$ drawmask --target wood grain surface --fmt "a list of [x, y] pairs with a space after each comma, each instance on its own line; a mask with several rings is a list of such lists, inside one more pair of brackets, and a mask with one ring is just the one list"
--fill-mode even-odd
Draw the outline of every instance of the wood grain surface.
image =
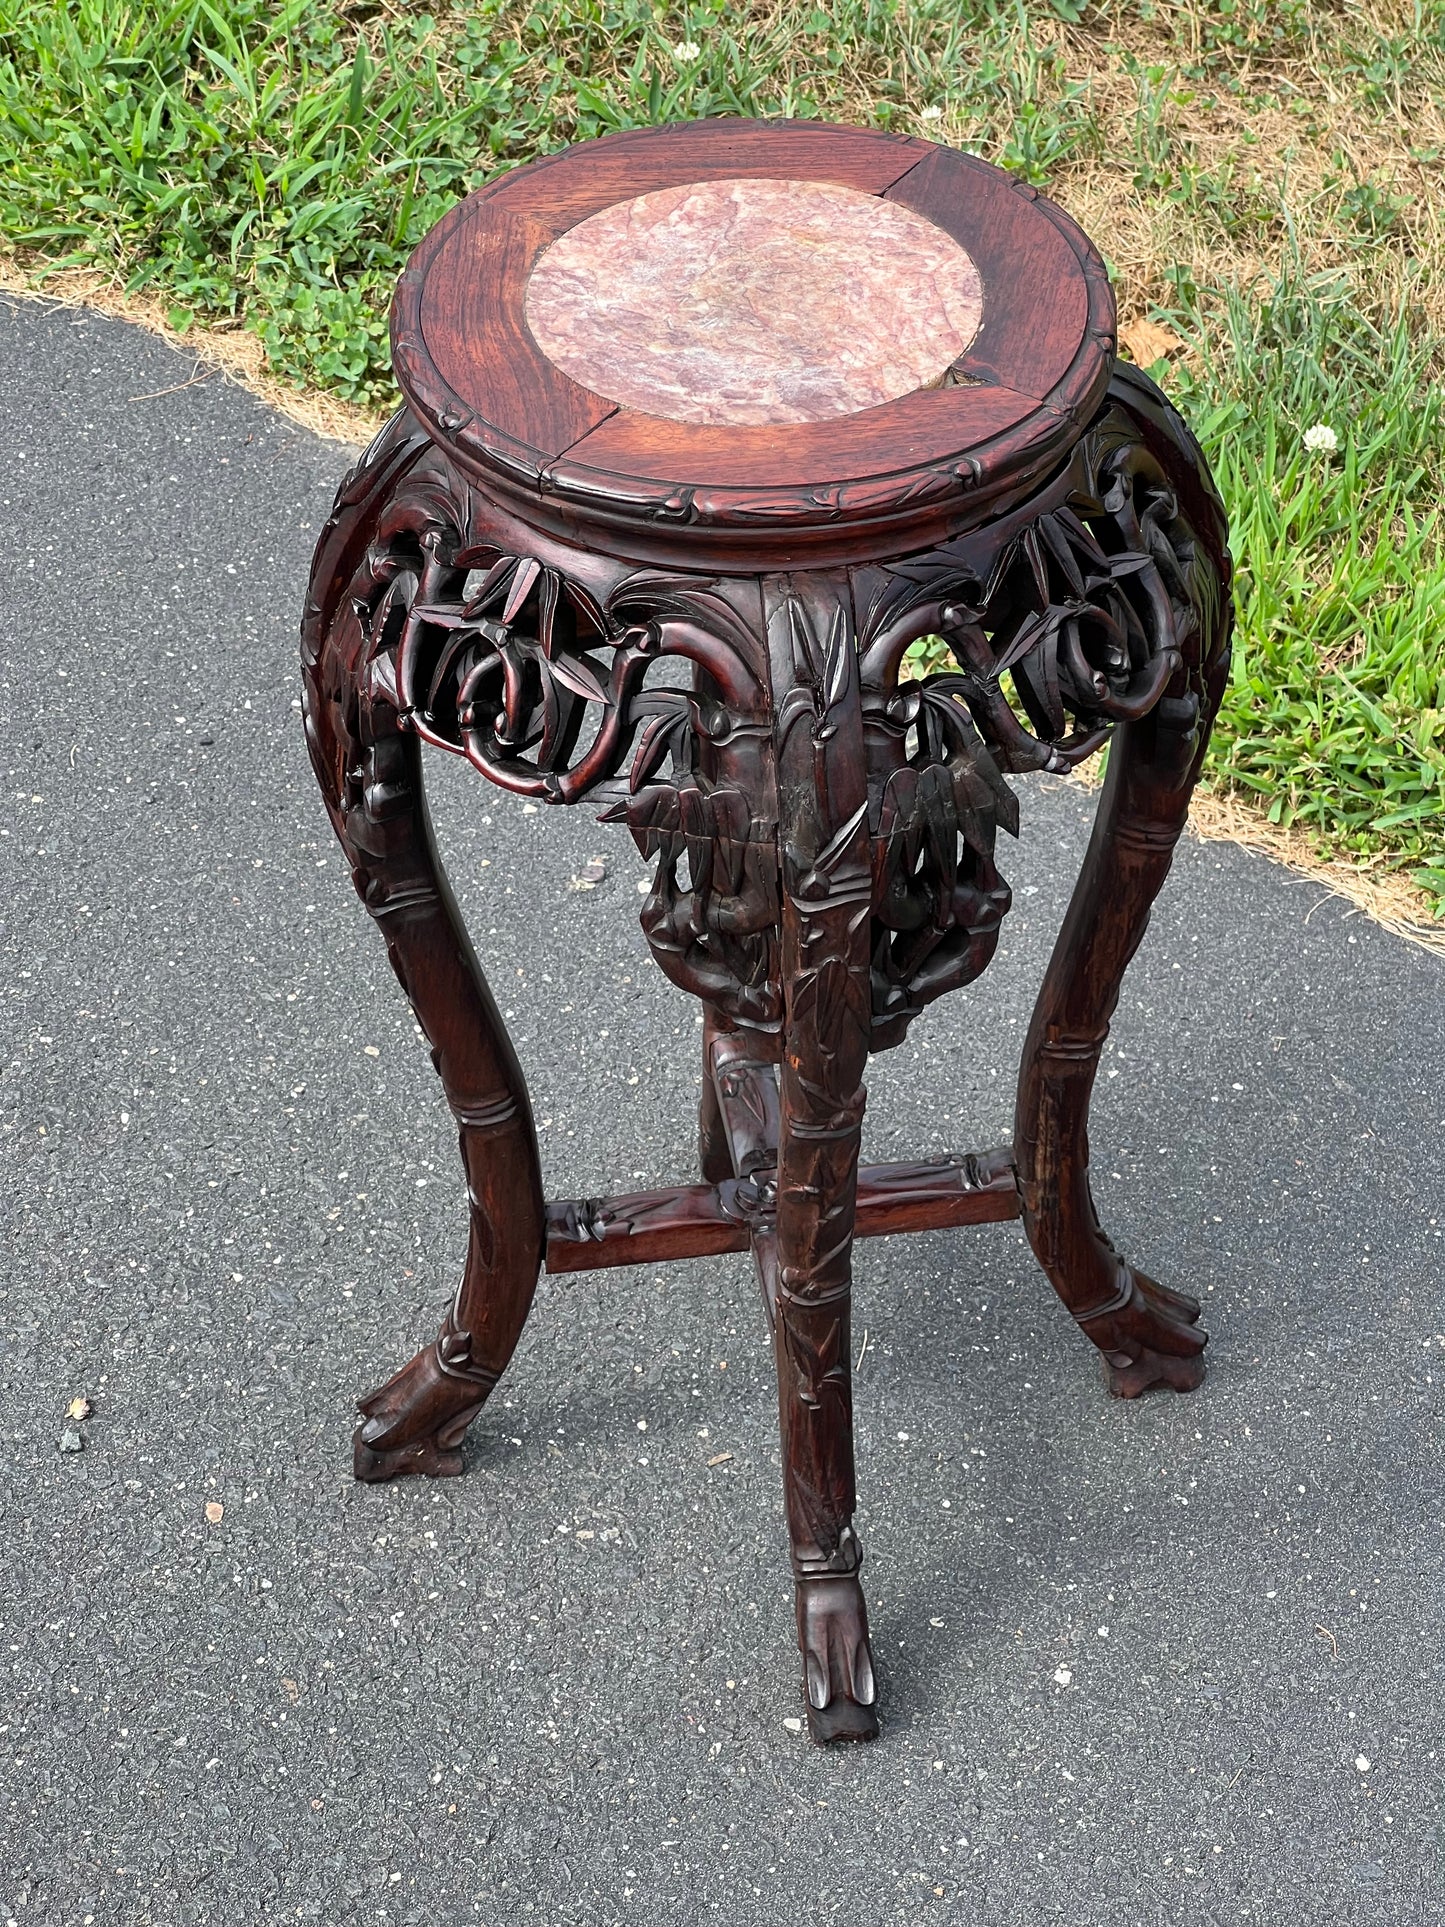
[[[656, 559], [685, 545], [735, 567], [844, 559], [889, 552], [905, 519], [920, 539], [935, 540], [983, 521], [1000, 495], [1038, 478], [1061, 455], [1100, 401], [1112, 363], [1114, 307], [1101, 261], [1065, 216], [988, 164], [929, 143], [810, 123], [719, 121], [612, 136], [504, 176], [457, 206], [421, 245], [400, 284], [392, 318], [396, 375], [414, 411], [480, 479], [529, 495], [529, 512], [563, 535], [582, 531], [615, 553]], [[925, 216], [965, 246], [983, 273], [984, 325], [946, 383], [831, 421], [739, 428], [662, 421], [591, 392], [546, 360], [525, 324], [527, 278], [550, 241], [600, 209], [662, 186], [740, 175], [835, 182], [882, 195]]]

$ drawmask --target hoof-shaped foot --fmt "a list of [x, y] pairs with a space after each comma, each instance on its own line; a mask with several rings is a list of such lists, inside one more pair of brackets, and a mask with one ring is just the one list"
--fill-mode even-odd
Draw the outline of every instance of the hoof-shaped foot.
[[465, 1377], [442, 1369], [435, 1343], [422, 1350], [387, 1383], [358, 1403], [363, 1420], [354, 1437], [354, 1475], [363, 1482], [381, 1482], [400, 1476], [454, 1477], [462, 1474], [463, 1462], [459, 1447], [465, 1431], [480, 1410], [491, 1387], [472, 1376]]
[[876, 1710], [876, 1686], [868, 1631], [866, 1607], [859, 1579], [851, 1575], [822, 1575], [797, 1581], [796, 1606], [799, 1643], [804, 1663], [804, 1688], [810, 1737], [818, 1744], [877, 1738], [879, 1728]]
[[1164, 1354], [1145, 1348], [1134, 1357], [1122, 1352], [1103, 1353], [1107, 1389], [1112, 1396], [1124, 1399], [1133, 1399], [1156, 1387], [1169, 1388], [1181, 1393], [1196, 1390], [1206, 1377], [1206, 1363], [1202, 1356], [1186, 1358]]
[[366, 1444], [358, 1431], [353, 1440], [353, 1475], [359, 1482], [378, 1483], [408, 1475], [432, 1477], [459, 1477], [465, 1469], [460, 1451], [443, 1449], [435, 1439], [420, 1440], [393, 1450], [378, 1450]]
[[1081, 1321], [1103, 1355], [1108, 1391], [1115, 1397], [1132, 1399], [1157, 1386], [1185, 1393], [1197, 1388], [1207, 1374], [1203, 1355], [1208, 1335], [1196, 1327], [1201, 1307], [1191, 1296], [1165, 1288], [1143, 1274], [1130, 1269], [1128, 1296], [1119, 1309], [1094, 1321]]

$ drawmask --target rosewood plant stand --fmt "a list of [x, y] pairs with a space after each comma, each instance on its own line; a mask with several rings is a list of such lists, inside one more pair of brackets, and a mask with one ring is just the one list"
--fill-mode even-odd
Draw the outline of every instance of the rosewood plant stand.
[[[317, 550], [303, 633], [306, 729], [315, 770], [363, 901], [381, 928], [459, 1124], [472, 1225], [463, 1278], [437, 1338], [361, 1406], [357, 1477], [459, 1473], [461, 1440], [513, 1355], [542, 1265], [558, 1272], [751, 1249], [775, 1339], [786, 1498], [809, 1729], [820, 1742], [875, 1734], [875, 1679], [859, 1572], [850, 1376], [851, 1251], [855, 1237], [1021, 1218], [1039, 1262], [1123, 1397], [1203, 1378], [1197, 1303], [1128, 1265], [1101, 1230], [1089, 1188], [1086, 1126], [1091, 1087], [1122, 979], [1171, 862], [1226, 674], [1230, 612], [1225, 519], [1198, 448], [1152, 383], [1114, 360], [1114, 303], [1098, 254], [1059, 209], [993, 167], [931, 144], [820, 124], [720, 121], [613, 136], [501, 177], [454, 208], [413, 255], [393, 306], [393, 359], [406, 404], [345, 480]], [[706, 1009], [699, 1180], [648, 1193], [547, 1204], [524, 1077], [442, 874], [422, 794], [422, 746], [460, 753], [496, 785], [552, 804], [598, 803], [657, 865], [641, 921], [656, 962]], [[1011, 897], [995, 865], [996, 832], [1018, 830], [1008, 772], [1068, 768], [1113, 743], [1093, 837], [1025, 1043], [1012, 1147], [859, 1169], [866, 1059], [900, 1042], [920, 1009], [986, 968]], [[909, 646], [930, 635], [947, 642], [953, 666], [910, 681]]]

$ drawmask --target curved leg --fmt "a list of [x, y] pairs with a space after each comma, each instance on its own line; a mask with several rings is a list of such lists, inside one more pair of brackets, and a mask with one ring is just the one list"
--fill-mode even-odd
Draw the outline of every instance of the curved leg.
[[851, 1255], [870, 1019], [869, 950], [871, 883], [861, 711], [847, 582], [812, 575], [769, 586], [769, 632], [778, 762], [782, 872], [782, 968], [785, 996], [777, 1205], [778, 1294], [775, 1333], [786, 1498], [809, 1729], [815, 1741], [873, 1738], [878, 1730], [874, 1673], [860, 1573], [862, 1553], [852, 1525], [855, 1500], [851, 1380]]
[[1176, 417], [1150, 386], [1135, 378], [1118, 385], [1116, 395], [1136, 418], [1141, 438], [1183, 503], [1193, 541], [1175, 612], [1183, 663], [1164, 698], [1141, 720], [1121, 724], [1113, 737], [1106, 783], [1084, 865], [1036, 1006], [1024, 1051], [1017, 1104], [1015, 1151], [1027, 1233], [1036, 1255], [1065, 1305], [1104, 1357], [1110, 1392], [1131, 1399], [1157, 1384], [1190, 1391], [1203, 1380], [1206, 1335], [1197, 1328], [1200, 1305], [1187, 1295], [1167, 1290], [1120, 1258], [1100, 1225], [1089, 1186], [1087, 1123], [1091, 1091], [1126, 967], [1143, 939], [1154, 900], [1169, 871], [1228, 670], [1228, 565], [1222, 519], [1201, 457]]
[[437, 1338], [359, 1406], [364, 1419], [355, 1439], [355, 1476], [374, 1482], [409, 1472], [451, 1477], [462, 1470], [459, 1442], [512, 1356], [534, 1294], [543, 1251], [543, 1203], [536, 1141], [523, 1076], [440, 866], [423, 792], [420, 746], [398, 715], [390, 666], [362, 625], [359, 587], [374, 586], [401, 554], [423, 574], [438, 569], [447, 534], [437, 523], [437, 493], [406, 493], [430, 446], [405, 413], [390, 424], [343, 486], [315, 557], [303, 639], [305, 714], [311, 758], [358, 892], [386, 938], [390, 959], [427, 1038], [458, 1126], [470, 1206], [470, 1236], [462, 1281]]

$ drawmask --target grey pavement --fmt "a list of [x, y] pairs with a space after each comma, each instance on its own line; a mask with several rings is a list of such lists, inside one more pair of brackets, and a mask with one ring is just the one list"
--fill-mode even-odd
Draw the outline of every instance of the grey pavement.
[[[1101, 1209], [1123, 1249], [1205, 1299], [1212, 1371], [1199, 1394], [1116, 1404], [1012, 1225], [865, 1244], [858, 1253], [860, 1519], [881, 1680], [883, 1735], [874, 1747], [818, 1753], [784, 1721], [799, 1714], [769, 1349], [745, 1258], [544, 1282], [514, 1367], [473, 1433], [463, 1480], [360, 1488], [348, 1476], [353, 1402], [433, 1332], [463, 1253], [463, 1192], [448, 1118], [415, 1028], [339, 859], [303, 753], [294, 640], [308, 557], [347, 457], [142, 333], [94, 316], [0, 301], [0, 395], [4, 402], [0, 916], [4, 1240], [0, 1240], [0, 1927], [272, 1922], [912, 1927], [921, 1922], [1416, 1927], [1445, 1917], [1443, 965], [1253, 854], [1188, 839], [1126, 991], [1095, 1107]], [[697, 1016], [645, 958], [631, 843], [582, 812], [531, 813], [444, 758], [433, 785], [441, 840], [533, 1085], [550, 1194], [575, 1196], [688, 1174], [698, 1079]], [[867, 1151], [889, 1157], [1002, 1141], [1028, 1007], [1086, 835], [1090, 798], [1067, 785], [1029, 782], [1000, 961], [871, 1068]], [[75, 1396], [93, 1401], [79, 1453], [58, 1449]], [[593, 894], [567, 884], [594, 852], [611, 866]]]

